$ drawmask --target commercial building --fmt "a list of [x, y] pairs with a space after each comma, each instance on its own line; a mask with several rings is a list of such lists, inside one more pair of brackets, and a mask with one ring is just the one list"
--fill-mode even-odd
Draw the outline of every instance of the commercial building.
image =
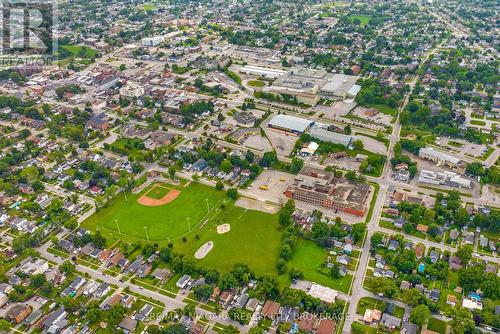
[[443, 166], [463, 172], [466, 166], [466, 162], [463, 161], [455, 157], [440, 151], [434, 149], [429, 147], [426, 147], [419, 150], [419, 157], [423, 159], [429, 160], [435, 162], [439, 166]]
[[442, 172], [438, 172], [426, 170], [422, 170], [419, 176], [419, 182], [431, 184], [436, 185], [444, 185], [452, 187], [460, 188], [464, 188], [471, 189], [471, 181], [453, 172], [447, 172], [449, 171]]
[[275, 129], [293, 133], [299, 135], [303, 133], [314, 125], [314, 121], [309, 120], [289, 115], [280, 114], [273, 117], [268, 124], [268, 127]]
[[300, 68], [294, 69], [276, 79], [271, 86], [263, 88], [263, 91], [267, 93], [292, 96], [296, 98], [298, 102], [299, 102], [311, 105], [315, 105], [319, 100], [319, 89], [324, 83], [327, 72], [323, 70], [315, 70]]
[[340, 74], [334, 74], [327, 82], [327, 83], [320, 88], [320, 94], [322, 98], [326, 99], [335, 100], [339, 100], [347, 98], [351, 98], [355, 97], [360, 90], [362, 86], [356, 85], [357, 77], [348, 75]]
[[239, 69], [240, 72], [244, 74], [251, 75], [259, 76], [266, 79], [276, 79], [283, 75], [287, 73], [286, 71], [275, 69], [256, 66], [246, 65]]
[[356, 182], [349, 181], [343, 178], [336, 178], [333, 173], [309, 167], [304, 167], [296, 177], [291, 185], [285, 190], [284, 194], [289, 198], [299, 201], [311, 204], [318, 207], [342, 212], [361, 217], [365, 215], [367, 206], [366, 204], [370, 190], [369, 185]]
[[309, 134], [313, 137], [320, 140], [325, 142], [329, 142], [335, 144], [339, 144], [344, 146], [347, 147], [351, 144], [353, 139], [352, 136], [342, 134], [330, 131], [315, 127], [310, 129]]
[[355, 97], [362, 87], [355, 84], [359, 77], [340, 74], [332, 74], [322, 70], [317, 70], [302, 68], [295, 68], [276, 79], [271, 86], [263, 88], [263, 91], [267, 93], [293, 96], [300, 102], [311, 105], [315, 105], [321, 98], [331, 100], [340, 100]]
[[255, 123], [256, 117], [250, 112], [243, 111], [239, 111], [235, 113], [233, 117], [238, 123], [246, 125], [252, 125]]
[[141, 45], [145, 47], [155, 47], [162, 43], [164, 40], [164, 36], [153, 36], [155, 37], [151, 37], [143, 38], [141, 41]]

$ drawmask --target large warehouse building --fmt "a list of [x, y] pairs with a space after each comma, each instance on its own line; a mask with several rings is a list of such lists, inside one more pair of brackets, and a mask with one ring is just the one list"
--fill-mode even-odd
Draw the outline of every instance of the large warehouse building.
[[359, 77], [340, 74], [335, 74], [329, 73], [323, 70], [317, 70], [302, 68], [295, 68], [290, 71], [280, 76], [274, 81], [272, 85], [263, 89], [264, 92], [274, 94], [288, 95], [296, 97], [297, 101], [314, 106], [321, 98], [332, 100], [340, 100], [355, 97], [361, 87], [355, 84]]
[[419, 157], [423, 159], [429, 160], [435, 162], [439, 166], [445, 166], [449, 168], [454, 169], [463, 173], [466, 166], [466, 162], [460, 159], [440, 151], [434, 149], [429, 147], [419, 149]]
[[275, 129], [284, 131], [292, 133], [299, 135], [305, 132], [309, 129], [314, 125], [314, 121], [311, 121], [306, 119], [288, 115], [280, 114], [273, 117], [268, 124], [268, 127]]
[[330, 131], [320, 128], [315, 127], [317, 128], [312, 128], [309, 132], [309, 134], [313, 137], [317, 139], [325, 142], [329, 142], [334, 144], [338, 144], [342, 145], [346, 147], [349, 147], [352, 142], [353, 138], [352, 136], [346, 135], [339, 133]]
[[361, 217], [365, 215], [367, 206], [366, 205], [370, 191], [370, 186], [366, 184], [349, 181], [343, 178], [336, 178], [333, 173], [309, 167], [304, 167], [296, 177], [293, 183], [286, 189], [284, 194], [289, 198], [311, 204], [318, 207], [342, 212]]

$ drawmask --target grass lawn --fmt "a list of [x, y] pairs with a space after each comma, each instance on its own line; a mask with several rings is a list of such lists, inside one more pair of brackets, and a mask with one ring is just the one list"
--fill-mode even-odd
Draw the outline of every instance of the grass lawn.
[[481, 126], [485, 126], [486, 124], [486, 122], [480, 120], [472, 119], [470, 120], [470, 124], [475, 125]]
[[[304, 274], [304, 279], [342, 292], [347, 293], [351, 284], [352, 276], [348, 274], [345, 276], [338, 279], [332, 278], [329, 274], [330, 270], [322, 265], [325, 261], [328, 255], [328, 251], [317, 245], [314, 241], [299, 239], [292, 258], [288, 263], [288, 268], [300, 269]], [[288, 273], [279, 277], [281, 283], [289, 282]]]
[[383, 312], [386, 308], [387, 304], [383, 301], [375, 299], [375, 298], [368, 297], [364, 297], [359, 300], [357, 307], [356, 313], [362, 315], [364, 315], [366, 309], [375, 309], [379, 310]]
[[61, 45], [60, 48], [65, 50], [66, 51], [70, 54], [70, 57], [79, 58], [93, 58], [97, 56], [98, 52], [97, 50], [85, 46], [65, 45]]
[[[118, 240], [122, 240], [131, 242], [147, 240], [145, 228], [146, 227], [150, 242], [161, 242], [168, 243], [168, 239], [174, 240], [189, 233], [189, 225], [194, 231], [207, 214], [207, 203], [212, 212], [215, 208], [216, 204], [221, 203], [226, 198], [225, 193], [198, 183], [192, 183], [187, 187], [167, 186], [171, 188], [179, 189], [181, 193], [174, 201], [163, 206], [149, 207], [137, 203], [137, 199], [151, 188], [151, 186], [139, 194], [127, 194], [126, 198], [121, 194], [115, 198], [104, 208], [83, 222], [82, 227], [92, 230], [99, 230], [108, 240], [111, 244]], [[118, 224], [121, 233], [118, 232]]]
[[150, 198], [157, 199], [161, 199], [171, 191], [172, 190], [168, 188], [163, 186], [153, 187], [149, 192], [147, 192], [146, 196]]
[[141, 5], [137, 8], [144, 11], [151, 11], [156, 9], [157, 8], [154, 4], [148, 3], [146, 4]]
[[393, 116], [396, 116], [397, 114], [397, 109], [393, 108], [383, 104], [369, 104], [366, 106], [373, 108], [374, 108], [383, 113], [386, 114]]
[[[257, 211], [243, 209], [235, 206], [231, 203], [224, 210], [220, 210], [214, 218], [199, 232], [199, 238], [189, 238], [187, 242], [178, 241], [174, 242], [174, 250], [187, 255], [193, 255], [199, 247], [209, 241], [214, 242], [214, 247], [205, 258], [197, 261], [208, 268], [215, 268], [222, 272], [230, 271], [238, 263], [247, 264], [257, 275], [270, 274], [276, 275], [275, 265], [278, 258], [281, 238], [281, 233], [279, 229], [278, 215], [272, 215]], [[229, 223], [232, 229], [228, 232], [221, 235], [216, 232], [217, 225]]]
[[351, 21], [351, 22], [355, 20], [355, 19], [359, 19], [361, 23], [360, 22], [360, 26], [364, 26], [370, 22], [371, 18], [370, 16], [366, 15], [349, 15], [349, 17], [348, 17]]
[[428, 322], [428, 324], [427, 329], [430, 330], [443, 334], [446, 332], [447, 323], [441, 320], [434, 318], [430, 318]]
[[252, 87], [256, 87], [260, 88], [266, 86], [266, 83], [264, 81], [256, 80], [250, 80], [252, 81], [248, 81], [248, 85]]
[[[228, 272], [238, 263], [247, 264], [257, 275], [276, 274], [275, 264], [278, 258], [281, 238], [281, 233], [277, 214], [273, 215], [261, 212], [237, 207], [227, 199], [225, 192], [194, 182], [187, 187], [169, 185], [165, 187], [181, 190], [181, 194], [173, 202], [157, 207], [146, 207], [137, 203], [137, 199], [151, 188], [150, 186], [139, 194], [127, 194], [128, 202], [121, 193], [108, 206], [92, 216], [83, 223], [82, 227], [92, 230], [99, 229], [106, 238], [109, 246], [118, 240], [147, 243], [144, 227], [146, 225], [150, 241], [165, 246], [171, 240], [174, 251], [192, 257], [200, 246], [211, 240], [215, 245], [205, 258], [195, 261], [207, 268], [214, 268], [221, 272]], [[228, 222], [232, 228], [228, 233], [217, 234], [217, 226]], [[186, 217], [190, 217], [191, 233], [188, 229]], [[119, 234], [114, 220], [117, 219], [122, 235]], [[207, 216], [207, 199], [210, 211]], [[225, 201], [225, 209], [220, 207]]]

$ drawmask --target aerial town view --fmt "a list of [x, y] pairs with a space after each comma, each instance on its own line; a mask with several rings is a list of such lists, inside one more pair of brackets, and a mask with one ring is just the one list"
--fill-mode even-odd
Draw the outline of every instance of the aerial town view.
[[500, 333], [500, 0], [3, 0], [1, 5], [0, 90], [0, 333], [19, 334], [211, 334], [262, 333], [363, 334], [465, 334]]

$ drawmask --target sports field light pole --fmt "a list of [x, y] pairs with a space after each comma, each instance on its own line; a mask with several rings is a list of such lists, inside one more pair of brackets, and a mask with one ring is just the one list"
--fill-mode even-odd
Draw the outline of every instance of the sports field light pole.
[[189, 232], [191, 231], [190, 224], [190, 217], [187, 217], [186, 219], [188, 224], [188, 228]]
[[121, 236], [121, 231], [118, 224], [118, 220], [116, 219], [115, 218], [115, 223], [118, 231]]
[[206, 198], [207, 212], [209, 212], [209, 209], [208, 198]]
[[150, 241], [149, 238], [149, 236], [147, 230], [147, 226], [144, 226], [144, 228], [148, 243]]

